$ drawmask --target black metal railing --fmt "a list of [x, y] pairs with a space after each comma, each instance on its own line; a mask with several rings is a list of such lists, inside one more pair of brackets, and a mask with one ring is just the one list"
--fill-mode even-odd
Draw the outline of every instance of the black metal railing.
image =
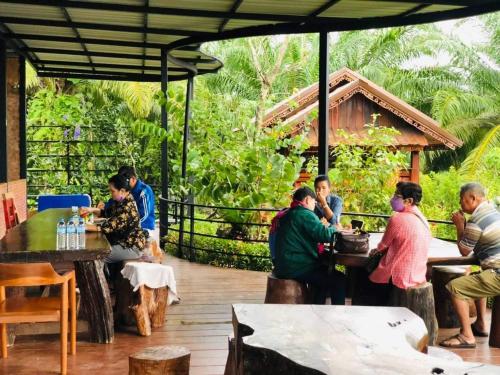
[[[195, 238], [207, 238], [258, 244], [268, 243], [267, 235], [268, 231], [259, 230], [259, 228], [270, 228], [269, 220], [265, 221], [236, 221], [223, 219], [224, 211], [237, 211], [243, 213], [248, 213], [255, 218], [268, 214], [274, 214], [280, 210], [271, 208], [243, 208], [196, 204], [187, 199], [181, 200], [167, 199], [160, 197], [160, 205], [165, 208], [160, 210], [160, 215], [167, 216], [159, 219], [163, 234], [167, 234], [161, 241], [168, 246], [177, 248], [176, 255], [196, 262], [198, 252], [217, 254], [223, 254], [229, 256], [270, 259], [269, 254], [251, 254], [231, 252], [224, 249], [209, 247], [202, 247], [195, 245]], [[197, 229], [198, 224], [209, 223], [219, 226], [236, 226], [248, 229], [246, 236], [237, 236], [214, 233], [206, 233]], [[343, 212], [342, 216], [371, 218], [375, 220], [371, 224], [371, 230], [377, 231], [391, 215], [367, 213]], [[432, 225], [452, 225], [452, 221], [429, 219], [428, 222]], [[450, 238], [439, 238], [445, 240], [454, 241]], [[175, 236], [167, 235], [173, 231]], [[251, 228], [258, 228], [257, 230]]]

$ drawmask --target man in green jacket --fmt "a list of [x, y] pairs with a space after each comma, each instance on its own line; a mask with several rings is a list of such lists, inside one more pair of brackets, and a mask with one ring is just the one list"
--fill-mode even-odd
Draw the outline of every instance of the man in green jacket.
[[317, 247], [318, 243], [330, 242], [336, 231], [336, 227], [323, 224], [314, 213], [316, 198], [315, 193], [307, 187], [303, 187], [296, 190], [293, 196], [293, 202], [290, 209], [280, 218], [276, 234], [276, 244], [275, 267], [274, 272], [276, 277], [284, 279], [294, 279], [314, 286], [316, 291], [314, 300], [315, 304], [324, 304], [327, 295], [331, 294], [332, 304], [344, 304], [345, 302], [334, 297], [345, 294], [338, 292], [338, 288], [345, 288], [342, 275], [337, 270], [329, 274], [327, 266], [322, 264], [320, 260]]

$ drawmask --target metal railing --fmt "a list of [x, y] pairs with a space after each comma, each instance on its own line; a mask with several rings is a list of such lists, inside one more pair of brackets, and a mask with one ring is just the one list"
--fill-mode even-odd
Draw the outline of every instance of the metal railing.
[[[167, 208], [160, 210], [160, 215], [166, 214], [166, 220], [160, 219], [162, 230], [168, 235], [161, 240], [168, 245], [177, 247], [177, 256], [193, 261], [197, 260], [197, 252], [201, 252], [241, 257], [270, 259], [270, 255], [252, 254], [245, 254], [226, 251], [223, 249], [195, 246], [195, 237], [208, 238], [259, 244], [268, 243], [267, 231], [253, 230], [251, 228], [270, 228], [270, 222], [239, 221], [224, 220], [222, 215], [226, 211], [236, 211], [253, 214], [253, 216], [279, 212], [279, 209], [265, 208], [243, 208], [196, 204], [186, 199], [182, 201], [178, 200], [167, 199], [160, 197], [160, 204]], [[196, 230], [196, 223], [213, 223], [218, 225], [239, 226], [248, 229], [248, 235], [239, 237], [218, 234], [206, 233]], [[342, 216], [371, 218], [386, 221], [391, 215], [366, 213], [344, 212]], [[452, 225], [452, 221], [429, 219], [429, 224], [444, 225]], [[169, 231], [177, 234], [177, 238], [171, 240], [172, 236], [168, 236]], [[444, 240], [455, 241], [448, 238], [439, 238]]]

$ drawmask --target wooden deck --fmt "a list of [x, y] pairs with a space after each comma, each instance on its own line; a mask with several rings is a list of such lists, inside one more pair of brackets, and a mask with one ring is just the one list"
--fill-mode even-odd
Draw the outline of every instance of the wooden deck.
[[[68, 356], [68, 370], [70, 374], [86, 374], [90, 373], [111, 375], [128, 374], [128, 356], [144, 347], [156, 345], [181, 345], [191, 349], [191, 374], [223, 374], [227, 355], [227, 338], [232, 332], [230, 304], [235, 303], [263, 303], [267, 277], [266, 273], [219, 268], [191, 263], [172, 257], [167, 257], [166, 262], [174, 267], [178, 286], [178, 291], [182, 299], [181, 304], [169, 307], [167, 314], [167, 322], [163, 328], [154, 331], [151, 337], [138, 337], [133, 330], [129, 332], [116, 332], [114, 344], [92, 344], [86, 341], [84, 336], [79, 337], [76, 356]], [[15, 346], [9, 349], [9, 358], [0, 360], [0, 374], [10, 375], [33, 374], [56, 374], [59, 367], [59, 338], [53, 334], [44, 336], [18, 337]], [[500, 349], [488, 348], [487, 339], [481, 338], [476, 349], [454, 351], [466, 360], [500, 365]], [[442, 330], [440, 335], [445, 336], [456, 332], [456, 330]]]

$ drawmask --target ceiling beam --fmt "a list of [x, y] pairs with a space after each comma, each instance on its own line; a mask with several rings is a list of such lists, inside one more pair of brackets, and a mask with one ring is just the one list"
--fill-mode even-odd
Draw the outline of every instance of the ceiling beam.
[[[202, 9], [190, 9], [162, 7], [154, 7], [150, 6], [147, 10], [150, 15], [151, 14], [192, 17], [211, 18], [218, 18], [222, 19], [229, 18], [248, 20], [271, 21], [282, 22], [302, 22], [307, 21], [307, 16], [300, 16], [276, 14], [252, 13], [242, 13], [240, 12], [232, 14], [229, 12], [217, 11]], [[147, 9], [141, 5], [120, 4], [103, 2], [68, 0], [1, 0], [6, 3], [46, 6], [53, 6], [79, 9], [100, 10], [115, 12], [144, 13]]]
[[[148, 12], [146, 11], [143, 15], [143, 28], [146, 29], [148, 24]], [[143, 55], [142, 64], [143, 68], [142, 70], [142, 74], [144, 74], [144, 69], [146, 58], [146, 47], [143, 47]], [[147, 40], [147, 32], [143, 32], [143, 43], [146, 44]], [[149, 6], [149, 0], [144, 0], [144, 5], [146, 8], [147, 9]]]
[[[229, 12], [231, 14], [229, 15], [234, 15], [237, 11], [243, 1], [244, 0], [235, 0]], [[223, 19], [218, 28], [218, 32], [221, 33], [224, 29], [225, 27], [232, 17], [227, 17]]]
[[[99, 80], [125, 81], [144, 82], [160, 82], [160, 75], [152, 75], [130, 74], [123, 74], [119, 75], [115, 74], [96, 74], [92, 73], [88, 74], [68, 73], [60, 72], [45, 72], [41, 71], [37, 73], [39, 77], [64, 78], [88, 79]], [[183, 74], [181, 75], [168, 76], [170, 81], [184, 80], [184, 79], [188, 78], [189, 74]]]
[[81, 29], [101, 30], [122, 32], [143, 33], [163, 35], [167, 34], [172, 35], [187, 36], [191, 36], [213, 34], [210, 32], [200, 32], [192, 30], [182, 30], [166, 28], [158, 28], [135, 26], [97, 23], [68, 21], [54, 20], [39, 19], [11, 17], [5, 16], [0, 16], [0, 22], [12, 24], [35, 25], [39, 26], [60, 27], [73, 27]]
[[71, 37], [52, 35], [31, 34], [11, 33], [4, 33], [4, 37], [13, 39], [34, 40], [54, 42], [58, 42], [86, 44], [92, 44], [114, 46], [132, 47], [143, 48], [161, 49], [166, 45], [158, 43], [153, 43], [118, 40], [87, 38]]
[[431, 5], [425, 4], [420, 4], [406, 11], [399, 14], [400, 17], [405, 17], [407, 16], [415, 13], [430, 6]]
[[[354, 19], [350, 18], [310, 17], [304, 22], [295, 23], [290, 22], [270, 24], [253, 26], [230, 30], [226, 30], [219, 34], [213, 36], [191, 37], [181, 39], [167, 45], [167, 50], [174, 50], [183, 46], [198, 43], [226, 40], [235, 38], [252, 37], [268, 35], [311, 33], [324, 31], [333, 32], [350, 31], [354, 29], [359, 30], [363, 30], [384, 27], [396, 27], [434, 22], [483, 14], [500, 10], [500, 1], [496, 0], [487, 0], [480, 3], [476, 2], [471, 6], [437, 12], [412, 14], [406, 17], [402, 17], [398, 15], [374, 17]], [[416, 2], [416, 0], [403, 0], [406, 2]]]
[[309, 17], [316, 17], [322, 13], [327, 10], [340, 1], [341, 0], [330, 0], [309, 14]]
[[[42, 64], [46, 66], [62, 66], [85, 67], [90, 67], [89, 63], [83, 62], [72, 62], [56, 60], [40, 60], [38, 64]], [[126, 64], [122, 64], [100, 63], [94, 62], [93, 65], [97, 68], [104, 68], [127, 69], [142, 69], [141, 65]], [[169, 67], [168, 71], [177, 72], [186, 72], [186, 69], [178, 67]], [[159, 66], [145, 66], [144, 69], [154, 71], [161, 71], [161, 67]], [[212, 69], [198, 69], [199, 72], [207, 72], [212, 71]], [[66, 68], [57, 68], [61, 70]]]
[[[87, 48], [80, 35], [78, 31], [75, 27], [71, 27], [77, 39], [78, 39], [81, 46], [84, 51], [88, 52]], [[66, 20], [66, 21], [71, 22], [71, 18], [69, 14], [65, 8], [61, 8], [61, 10]], [[89, 62], [92, 66], [93, 62], [91, 56], [87, 56]], [[92, 68], [93, 71], [95, 71], [95, 68]]]
[[[93, 56], [114, 58], [129, 59], [133, 59], [142, 60], [142, 54], [136, 54], [118, 53], [90, 51], [87, 52], [79, 50], [71, 50], [48, 48], [29, 47], [23, 49], [23, 51], [43, 53], [52, 54], [73, 55], [86, 56], [88, 55]], [[198, 58], [182, 58], [183, 61], [190, 62], [203, 63], [207, 63], [219, 61], [213, 58], [202, 57]], [[146, 56], [147, 60], [153, 60], [160, 61], [160, 56], [152, 55]], [[68, 62], [69, 64], [72, 62]]]

